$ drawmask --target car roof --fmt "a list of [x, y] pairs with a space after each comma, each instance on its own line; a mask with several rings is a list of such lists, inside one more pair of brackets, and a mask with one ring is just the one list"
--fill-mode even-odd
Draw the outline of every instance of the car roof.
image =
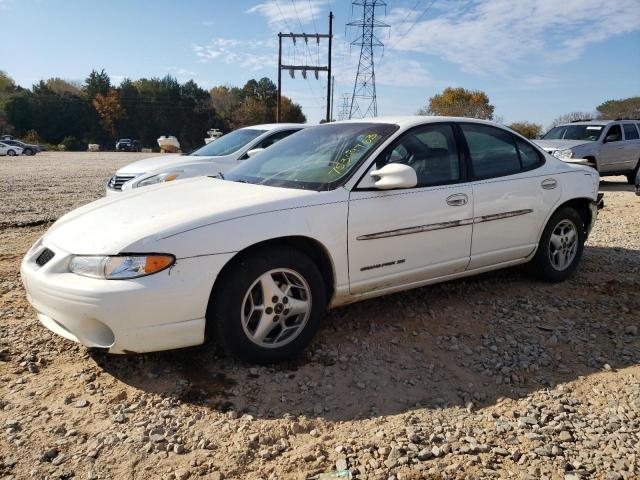
[[304, 128], [309, 126], [308, 124], [294, 123], [272, 123], [270, 124], [261, 124], [243, 127], [240, 129], [256, 129], [263, 130], [267, 131], [278, 130], [293, 128]]
[[556, 126], [582, 125], [608, 125], [612, 123], [619, 123], [630, 122], [632, 123], [637, 122], [640, 120], [628, 119], [621, 119], [617, 120], [607, 119], [603, 119], [599, 120], [595, 119], [596, 120], [589, 120], [570, 122], [564, 123]]
[[351, 123], [375, 123], [396, 124], [403, 128], [406, 128], [418, 125], [440, 122], [461, 122], [485, 124], [505, 128], [504, 126], [492, 121], [478, 119], [465, 117], [439, 116], [410, 115], [406, 116], [382, 116], [370, 118], [345, 120], [344, 121], [332, 122], [332, 124]]

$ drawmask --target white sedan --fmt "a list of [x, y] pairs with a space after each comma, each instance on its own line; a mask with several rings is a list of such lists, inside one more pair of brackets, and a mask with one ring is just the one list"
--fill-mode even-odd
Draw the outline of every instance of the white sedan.
[[208, 332], [230, 352], [248, 361], [267, 362], [289, 358], [310, 343], [326, 309], [368, 298], [529, 262], [540, 277], [554, 282], [566, 279], [578, 266], [585, 241], [596, 219], [599, 175], [593, 168], [563, 163], [514, 132], [491, 122], [449, 117], [399, 117], [331, 123], [304, 129], [235, 168], [223, 178], [200, 177], [141, 189], [127, 195], [104, 198], [65, 215], [28, 251], [20, 268], [29, 299], [44, 326], [69, 339], [116, 353], [171, 349], [203, 343]]
[[0, 142], [0, 156], [12, 156], [21, 155], [23, 151], [21, 147], [10, 145]]
[[264, 124], [241, 128], [222, 136], [216, 140], [188, 154], [182, 155], [166, 155], [144, 159], [127, 165], [118, 170], [108, 181], [106, 187], [107, 195], [117, 194], [138, 188], [176, 180], [181, 180], [198, 176], [216, 176], [225, 173], [250, 157], [305, 127], [303, 124], [282, 124]]

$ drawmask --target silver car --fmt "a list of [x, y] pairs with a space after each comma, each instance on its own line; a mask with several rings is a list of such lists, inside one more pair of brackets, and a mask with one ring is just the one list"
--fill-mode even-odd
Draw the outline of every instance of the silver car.
[[640, 121], [626, 120], [593, 120], [575, 122], [557, 126], [548, 131], [541, 139], [534, 141], [546, 151], [560, 159], [569, 162], [575, 162], [581, 160], [597, 169], [601, 176], [626, 175], [629, 183], [633, 185], [640, 166]]
[[106, 195], [113, 195], [139, 188], [160, 183], [200, 176], [211, 176], [222, 175], [239, 164], [244, 160], [284, 138], [306, 127], [308, 125], [290, 123], [256, 125], [238, 129], [215, 140], [188, 154], [176, 155], [166, 154], [156, 157], [143, 159], [127, 165], [118, 170], [109, 180], [106, 186]]

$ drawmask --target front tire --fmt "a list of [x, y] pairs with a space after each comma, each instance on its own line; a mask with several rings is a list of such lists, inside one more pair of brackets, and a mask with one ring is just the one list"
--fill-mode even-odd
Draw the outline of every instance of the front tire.
[[267, 363], [291, 359], [303, 350], [312, 339], [318, 328], [326, 307], [326, 287], [319, 269], [309, 257], [295, 249], [280, 247], [265, 247], [240, 257], [222, 276], [216, 283], [207, 312], [207, 327], [226, 352], [242, 360], [257, 363]]
[[540, 240], [537, 251], [531, 262], [531, 268], [536, 275], [543, 280], [550, 282], [560, 282], [565, 280], [575, 271], [582, 255], [585, 239], [584, 221], [577, 211], [569, 207], [564, 207], [553, 214], [546, 225]]
[[7, 153], [8, 156], [15, 156], [16, 154], [17, 153], [13, 150], [8, 150]]
[[29, 148], [28, 148], [23, 151], [23, 154], [29, 156], [33, 156], [35, 153], [35, 151]]

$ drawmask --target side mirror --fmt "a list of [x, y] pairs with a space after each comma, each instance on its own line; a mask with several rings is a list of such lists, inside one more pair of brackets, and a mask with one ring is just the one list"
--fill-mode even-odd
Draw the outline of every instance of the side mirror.
[[412, 167], [405, 164], [397, 163], [386, 164], [382, 169], [372, 171], [369, 175], [373, 178], [375, 187], [382, 190], [405, 188], [411, 188], [417, 186], [417, 176], [416, 172]]
[[246, 155], [250, 158], [256, 155], [265, 149], [263, 148], [254, 148], [256, 149], [252, 149], [246, 152]]
[[612, 134], [611, 135], [607, 135], [604, 141], [604, 143], [606, 143], [615, 142], [620, 140], [618, 136], [619, 135]]

